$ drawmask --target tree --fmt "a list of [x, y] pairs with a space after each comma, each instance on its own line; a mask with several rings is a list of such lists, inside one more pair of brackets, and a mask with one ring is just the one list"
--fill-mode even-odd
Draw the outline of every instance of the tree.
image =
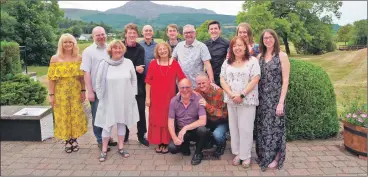
[[368, 27], [368, 20], [358, 20], [360, 21], [356, 21], [352, 24], [354, 24], [354, 27], [352, 32], [353, 34], [353, 38], [354, 44], [359, 45], [367, 45]]
[[[332, 15], [339, 18], [341, 14], [338, 10], [343, 3], [339, 1], [304, 1], [282, 0], [273, 1], [245, 1], [243, 4], [243, 11], [237, 15], [237, 23], [246, 22], [251, 24], [255, 34], [259, 34], [262, 30], [269, 28], [273, 29], [277, 32], [281, 39], [283, 44], [285, 45], [286, 53], [290, 54], [289, 40], [300, 47], [299, 51], [306, 53], [314, 53], [310, 51], [308, 46], [314, 45], [311, 42], [315, 39], [311, 33], [311, 29], [317, 25], [310, 22], [315, 23], [319, 21], [324, 23], [331, 24]], [[322, 14], [326, 14], [323, 17]], [[330, 41], [326, 41], [327, 44]]]
[[72, 29], [72, 35], [76, 38], [77, 38], [82, 34], [82, 30], [80, 26], [73, 26]]
[[203, 42], [209, 39], [210, 38], [210, 34], [208, 32], [208, 26], [209, 22], [213, 21], [212, 20], [208, 20], [206, 21], [199, 26], [196, 30], [196, 39]]
[[56, 49], [56, 34], [58, 30], [58, 23], [63, 16], [63, 12], [59, 10], [59, 7], [56, 0], [46, 1], [39, 1], [35, 0], [33, 1], [8, 1], [2, 2], [1, 10], [7, 13], [17, 21], [15, 25], [15, 34], [12, 39], [21, 45], [26, 46], [27, 58], [27, 64], [47, 65], [51, 56], [55, 53]]
[[345, 46], [347, 41], [348, 42], [351, 39], [352, 35], [353, 25], [349, 24], [346, 25], [341, 27], [340, 27], [338, 31], [337, 32], [337, 37], [339, 42], [345, 42]]
[[12, 41], [17, 39], [17, 37], [15, 34], [15, 29], [17, 22], [17, 21], [14, 17], [10, 16], [7, 12], [3, 11], [1, 11], [1, 19], [0, 17], [1, 22], [0, 35], [0, 40], [3, 41]]

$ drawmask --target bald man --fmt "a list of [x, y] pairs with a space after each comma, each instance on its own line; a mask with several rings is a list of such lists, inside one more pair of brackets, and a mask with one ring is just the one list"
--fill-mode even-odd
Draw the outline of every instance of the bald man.
[[[106, 33], [104, 28], [100, 26], [96, 26], [92, 31], [92, 35], [94, 43], [85, 49], [82, 54], [82, 61], [80, 69], [84, 71], [84, 78], [85, 84], [87, 91], [87, 97], [90, 102], [91, 106], [92, 118], [93, 131], [97, 141], [99, 149], [102, 150], [102, 128], [95, 126], [94, 123], [97, 109], [99, 101], [97, 97], [95, 92], [96, 86], [96, 76], [99, 63], [105, 58], [109, 58], [106, 48]], [[109, 146], [115, 146], [118, 144], [110, 139]], [[108, 148], [108, 152], [109, 150], [111, 148]]]
[[184, 78], [179, 83], [179, 90], [180, 94], [172, 98], [170, 104], [168, 119], [168, 128], [172, 139], [168, 147], [169, 151], [174, 154], [180, 151], [183, 155], [187, 156], [191, 155], [189, 146], [191, 141], [196, 141], [196, 149], [191, 161], [191, 164], [194, 165], [200, 164], [203, 157], [202, 151], [207, 139], [209, 133], [206, 127], [205, 128], [207, 118], [206, 117], [206, 111], [204, 107], [199, 102], [202, 97], [199, 95], [194, 94], [190, 80]]
[[154, 59], [154, 48], [155, 48], [157, 44], [154, 40], [153, 38], [154, 32], [153, 27], [150, 25], [145, 25], [142, 29], [142, 34], [144, 38], [143, 40], [139, 41], [139, 44], [144, 48], [145, 52], [145, 56], [144, 63], [145, 65], [144, 76], [146, 76], [149, 65], [152, 59]]

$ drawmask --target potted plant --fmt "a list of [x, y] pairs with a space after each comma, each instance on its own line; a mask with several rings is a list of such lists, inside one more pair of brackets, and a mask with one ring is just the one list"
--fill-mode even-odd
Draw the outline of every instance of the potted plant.
[[361, 156], [367, 157], [368, 152], [367, 149], [368, 124], [367, 109], [367, 105], [361, 106], [360, 108], [355, 105], [354, 106], [350, 105], [350, 109], [346, 110], [342, 119], [344, 130], [343, 134], [344, 138], [344, 145], [346, 150], [356, 155]]

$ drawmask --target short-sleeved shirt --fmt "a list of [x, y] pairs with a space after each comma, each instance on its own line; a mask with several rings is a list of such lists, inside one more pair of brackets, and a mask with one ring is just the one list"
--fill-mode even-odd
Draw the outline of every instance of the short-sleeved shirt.
[[193, 88], [196, 88], [196, 84], [195, 79], [198, 73], [204, 71], [204, 61], [207, 61], [211, 59], [211, 56], [207, 47], [205, 44], [199, 41], [195, 40], [191, 45], [186, 45], [186, 41], [181, 41], [183, 42], [178, 43], [173, 52], [172, 57], [177, 59], [187, 78], [191, 81]]
[[208, 47], [211, 57], [211, 65], [213, 69], [214, 77], [215, 81], [219, 80], [219, 76], [221, 71], [221, 67], [223, 63], [226, 58], [227, 52], [228, 47], [229, 49], [229, 41], [221, 37], [218, 37], [216, 40], [210, 39], [204, 42], [207, 47]]
[[184, 107], [184, 105], [181, 100], [181, 95], [177, 95], [171, 99], [168, 117], [174, 119], [175, 119], [177, 128], [181, 129], [185, 126], [190, 124], [198, 120], [200, 116], [206, 115], [206, 111], [204, 107], [199, 104], [199, 101], [202, 97], [192, 93], [190, 100], [190, 102], [187, 108]]
[[143, 47], [145, 52], [144, 65], [145, 65], [144, 76], [146, 76], [148, 68], [149, 68], [149, 65], [152, 59], [154, 59], [154, 50], [157, 44], [152, 38], [152, 40], [150, 44], [148, 44], [144, 41], [146, 40], [143, 40], [139, 41], [139, 44]]
[[[260, 76], [261, 75], [260, 70], [258, 59], [254, 57], [250, 57], [249, 61], [246, 63], [241, 67], [234, 67], [228, 64], [228, 60], [225, 60], [222, 66], [220, 77], [224, 77], [224, 79], [226, 82], [230, 87], [233, 93], [237, 94], [241, 94], [245, 89], [246, 87], [253, 78], [259, 75]], [[256, 85], [252, 91], [246, 95], [245, 96], [242, 103], [238, 104], [235, 104], [232, 100], [226, 93], [224, 96], [224, 102], [225, 102], [229, 105], [236, 106], [236, 105], [240, 106], [245, 105], [252, 105], [256, 106], [259, 104], [258, 97], [258, 85]]]
[[106, 45], [104, 46], [99, 46], [95, 43], [93, 43], [83, 51], [82, 56], [82, 62], [80, 68], [82, 70], [90, 73], [91, 77], [93, 91], [95, 91], [96, 85], [96, 77], [98, 66], [103, 59], [105, 58], [109, 58], [109, 56], [106, 49]]

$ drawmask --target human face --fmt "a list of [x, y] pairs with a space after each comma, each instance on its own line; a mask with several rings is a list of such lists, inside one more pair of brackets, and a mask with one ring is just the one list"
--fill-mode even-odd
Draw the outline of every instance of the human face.
[[175, 28], [169, 27], [167, 33], [167, 37], [168, 35], [169, 39], [174, 39], [172, 40], [177, 39], [178, 33], [177, 29]]
[[138, 33], [133, 29], [128, 29], [126, 34], [125, 35], [126, 42], [131, 43], [135, 43], [138, 36]]
[[168, 58], [169, 53], [169, 49], [164, 45], [159, 45], [158, 49], [158, 53], [161, 59], [162, 58]]
[[106, 34], [104, 29], [102, 28], [100, 28], [96, 30], [93, 35], [94, 42], [98, 44], [99, 45], [105, 45], [106, 41]]
[[211, 26], [210, 24], [208, 31], [212, 39], [217, 39], [220, 35], [221, 31], [218, 24], [212, 24]]
[[74, 42], [68, 39], [67, 39], [63, 41], [62, 46], [64, 51], [72, 51], [74, 47]]
[[196, 33], [194, 28], [188, 27], [186, 28], [184, 28], [183, 31], [184, 38], [187, 44], [192, 44], [196, 38]]
[[196, 79], [197, 88], [201, 89], [199, 90], [205, 93], [207, 92], [210, 86], [210, 81], [208, 77], [204, 76], [198, 76]]
[[245, 38], [247, 41], [248, 39], [248, 33], [246, 28], [241, 26], [240, 25], [237, 36]]
[[274, 46], [275, 40], [271, 33], [267, 32], [265, 32], [263, 36], [263, 41], [264, 45], [268, 48], [273, 48]]
[[233, 45], [233, 51], [235, 56], [238, 57], [243, 57], [245, 54], [246, 47], [244, 43], [241, 39], [237, 39], [235, 43], [235, 45]]
[[124, 52], [123, 54], [123, 50], [122, 46], [118, 45], [113, 45], [111, 51], [112, 59], [119, 59], [123, 56]]
[[179, 84], [179, 90], [181, 97], [185, 99], [189, 99], [193, 91], [192, 88], [192, 84], [191, 86], [190, 81], [186, 80], [182, 80]]
[[142, 31], [142, 34], [146, 40], [147, 38], [148, 40], [153, 38], [153, 33], [154, 35], [153, 28], [150, 26], [145, 26]]

